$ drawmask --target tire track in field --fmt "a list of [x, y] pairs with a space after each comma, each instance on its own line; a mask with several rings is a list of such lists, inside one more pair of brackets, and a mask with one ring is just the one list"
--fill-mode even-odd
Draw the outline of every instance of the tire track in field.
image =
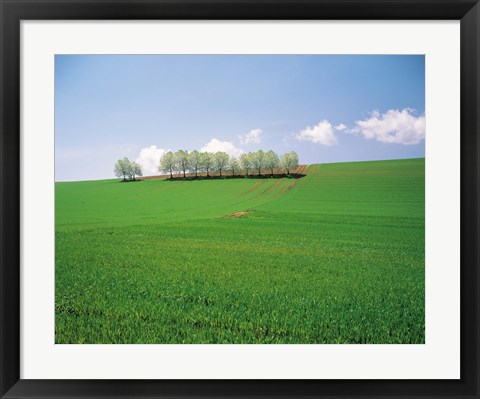
[[255, 190], [266, 183], [268, 181], [266, 180], [260, 180], [262, 181], [258, 181], [254, 184], [247, 190], [241, 195], [246, 195], [246, 194], [251, 192]]
[[[241, 210], [236, 212], [243, 212], [247, 211], [246, 216], [253, 211], [255, 211], [255, 208], [260, 207], [266, 204], [276, 200], [280, 198], [286, 193], [292, 189], [297, 184], [300, 179], [296, 179], [289, 183], [286, 187], [282, 187], [285, 180], [280, 180], [275, 183], [274, 184], [252, 198], [247, 199], [236, 204], [240, 205], [246, 202], [251, 202], [252, 200], [264, 198], [266, 193], [277, 192], [271, 197], [267, 198], [263, 201], [249, 205], [247, 210]], [[256, 188], [262, 185], [257, 183], [256, 183]], [[249, 189], [250, 193], [253, 190]], [[246, 192], [243, 194], [241, 195], [246, 195]], [[267, 182], [268, 180], [263, 182]], [[222, 216], [225, 217], [226, 215]]]

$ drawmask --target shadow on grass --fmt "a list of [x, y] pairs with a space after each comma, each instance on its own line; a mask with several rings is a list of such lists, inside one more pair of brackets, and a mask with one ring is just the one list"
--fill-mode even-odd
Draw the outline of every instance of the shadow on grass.
[[263, 174], [261, 175], [256, 174], [252, 175], [239, 175], [209, 176], [195, 176], [177, 177], [179, 176], [165, 178], [165, 180], [174, 181], [179, 181], [202, 180], [218, 180], [241, 179], [271, 179], [288, 178], [297, 179], [307, 176], [304, 174]]
[[138, 180], [136, 179], [126, 179], [118, 181], [121, 183], [127, 183], [140, 182], [143, 180], [139, 179]]
[[[302, 178], [306, 176], [305, 174], [296, 173], [288, 174], [283, 173], [284, 174], [265, 174], [257, 175], [259, 174], [247, 175], [237, 175], [207, 176], [209, 177], [203, 175], [199, 176], [185, 176], [162, 177], [161, 176], [162, 180], [173, 181], [183, 181], [206, 180], [219, 180], [242, 179], [278, 179], [283, 178], [298, 179]], [[127, 183], [140, 182], [146, 180], [152, 180], [148, 177], [140, 177], [137, 179], [132, 180], [130, 179], [120, 180], [119, 183]]]

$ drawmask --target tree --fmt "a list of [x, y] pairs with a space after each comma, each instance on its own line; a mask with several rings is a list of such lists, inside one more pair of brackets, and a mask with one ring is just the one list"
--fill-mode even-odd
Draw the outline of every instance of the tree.
[[242, 169], [246, 171], [246, 175], [248, 176], [248, 173], [249, 171], [252, 167], [252, 153], [247, 153], [249, 154], [242, 154], [240, 157], [240, 162]]
[[282, 169], [286, 171], [287, 174], [290, 174], [290, 170], [294, 169], [299, 166], [299, 161], [297, 153], [295, 151], [291, 151], [291, 152], [285, 154], [281, 157], [280, 162]]
[[219, 171], [220, 178], [222, 175], [222, 170], [224, 170], [228, 167], [228, 163], [229, 159], [228, 154], [220, 151], [221, 152], [216, 152], [214, 155], [214, 166], [215, 170]]
[[278, 168], [280, 163], [278, 155], [272, 150], [270, 150], [265, 154], [264, 163], [265, 163], [265, 167], [271, 171], [271, 175], [273, 176], [273, 170], [274, 168]]
[[131, 180], [135, 180], [135, 177], [138, 176], [142, 176], [142, 172], [141, 165], [136, 162], [131, 162], [130, 165], [129, 175]]
[[176, 168], [176, 159], [174, 153], [170, 151], [168, 151], [162, 155], [158, 169], [160, 172], [169, 173], [170, 173], [170, 178], [173, 178], [173, 172]]
[[240, 165], [238, 160], [236, 157], [232, 156], [229, 158], [228, 167], [232, 172], [232, 176], [235, 176], [235, 172], [239, 170], [240, 169]]
[[261, 175], [261, 171], [265, 166], [265, 154], [262, 150], [256, 151], [258, 152], [253, 153], [252, 160], [252, 165], [254, 169], [258, 171], [258, 175], [260, 176]]
[[189, 168], [189, 156], [188, 151], [180, 150], [178, 150], [175, 154], [176, 163], [179, 169], [179, 170], [183, 172], [183, 176], [185, 179], [186, 175], [186, 172]]
[[195, 172], [195, 177], [198, 177], [198, 172], [201, 168], [201, 154], [196, 150], [193, 151], [188, 154], [189, 162], [189, 166], [191, 171]]
[[201, 162], [200, 162], [202, 171], [203, 170], [206, 171], [207, 177], [209, 177], [209, 171], [212, 169], [213, 165], [214, 158], [212, 153], [207, 152], [203, 152], [202, 154], [201, 152]]
[[123, 177], [123, 181], [126, 181], [126, 176], [129, 176], [131, 168], [131, 163], [126, 156], [124, 158], [117, 161], [114, 167], [114, 170], [115, 176], [119, 177]]

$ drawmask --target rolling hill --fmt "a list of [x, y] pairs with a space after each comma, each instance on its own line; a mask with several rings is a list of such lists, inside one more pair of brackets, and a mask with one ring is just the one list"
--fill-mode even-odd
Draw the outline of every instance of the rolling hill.
[[301, 179], [251, 179], [172, 181], [162, 179], [125, 183], [114, 180], [56, 183], [56, 343], [425, 343], [424, 266], [424, 159], [310, 165]]

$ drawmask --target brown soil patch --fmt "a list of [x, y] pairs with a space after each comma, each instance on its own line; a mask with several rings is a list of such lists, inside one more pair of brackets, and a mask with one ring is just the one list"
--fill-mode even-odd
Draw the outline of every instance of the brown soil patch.
[[227, 215], [226, 215], [222, 218], [240, 218], [245, 216], [250, 213], [255, 212], [254, 210], [248, 210], [246, 211], [241, 211], [237, 212]]
[[292, 173], [297, 174], [305, 174], [305, 171], [308, 165], [300, 165], [292, 171]]

